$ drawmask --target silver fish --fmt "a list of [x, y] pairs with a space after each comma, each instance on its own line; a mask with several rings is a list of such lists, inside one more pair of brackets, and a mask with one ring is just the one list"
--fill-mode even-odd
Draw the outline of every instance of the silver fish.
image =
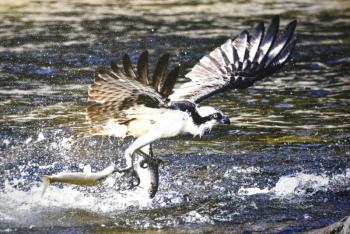
[[[65, 183], [84, 186], [92, 186], [96, 185], [100, 182], [105, 179], [112, 174], [116, 172], [124, 173], [112, 165], [99, 172], [93, 173], [89, 170], [82, 172], [71, 172], [61, 173], [54, 175], [46, 175], [42, 176], [43, 184], [42, 196], [44, 195], [48, 187], [53, 183]], [[135, 173], [136, 171], [136, 183], [133, 182], [132, 187], [139, 186], [144, 189], [146, 189], [149, 197], [153, 198], [158, 190], [159, 182], [159, 167], [161, 160], [153, 158], [147, 157], [142, 157], [144, 156], [136, 157]]]
[[44, 175], [42, 178], [43, 182], [43, 186], [42, 197], [51, 183], [65, 183], [79, 185], [92, 186], [97, 184], [108, 177], [110, 175], [116, 171], [115, 167], [116, 166], [112, 165], [99, 172], [93, 173], [91, 171], [67, 173], [61, 173], [54, 175], [50, 175], [52, 176]]
[[154, 197], [158, 190], [159, 184], [159, 166], [162, 162], [161, 160], [154, 158], [147, 157], [143, 158], [139, 157], [137, 165], [135, 169], [140, 179], [140, 183], [139, 186], [145, 189], [147, 189], [148, 195], [151, 199]]

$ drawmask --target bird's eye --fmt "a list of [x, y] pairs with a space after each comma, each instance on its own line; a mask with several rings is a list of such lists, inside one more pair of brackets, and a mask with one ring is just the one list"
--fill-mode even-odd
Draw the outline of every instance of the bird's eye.
[[213, 113], [213, 118], [216, 119], [220, 118], [219, 117], [217, 113], [215, 113], [214, 115]]

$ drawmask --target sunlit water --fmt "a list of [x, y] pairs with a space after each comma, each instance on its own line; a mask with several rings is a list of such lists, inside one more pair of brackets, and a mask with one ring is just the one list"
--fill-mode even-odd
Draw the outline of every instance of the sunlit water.
[[[13, 0], [0, 2], [0, 231], [28, 231], [93, 232], [141, 229], [187, 232], [236, 232], [247, 231], [276, 232], [298, 232], [324, 226], [349, 214], [350, 206], [350, 71], [350, 7], [348, 1], [244, 1], [233, 3], [229, 1], [132, 1], [39, 1]], [[73, 133], [84, 121], [87, 102], [87, 88], [94, 80], [97, 68], [108, 67], [111, 60], [119, 60], [124, 53], [128, 53], [134, 62], [144, 49], [151, 51], [151, 63], [162, 53], [172, 53], [172, 64], [182, 64], [182, 76], [205, 54], [232, 36], [262, 20], [267, 23], [274, 14], [282, 15], [282, 25], [294, 18], [298, 19], [298, 45], [292, 63], [282, 72], [246, 90], [231, 92], [211, 98], [206, 103], [220, 108], [231, 117], [231, 126], [214, 129], [211, 134], [200, 139], [187, 136], [156, 142], [155, 152], [166, 164], [160, 168], [160, 188], [154, 199], [149, 199], [141, 187], [128, 191], [128, 178], [117, 173], [96, 187], [85, 187], [53, 185], [42, 198], [40, 176], [65, 171], [80, 171], [89, 166], [96, 172], [113, 162], [122, 163], [122, 153], [130, 142], [124, 143], [115, 139], [90, 138], [71, 140]]]

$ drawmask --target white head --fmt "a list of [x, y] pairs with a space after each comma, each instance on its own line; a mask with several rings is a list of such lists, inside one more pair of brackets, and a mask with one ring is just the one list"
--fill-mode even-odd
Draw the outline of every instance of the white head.
[[196, 109], [196, 113], [197, 111], [198, 115], [192, 113], [192, 117], [194, 124], [198, 126], [200, 131], [199, 132], [200, 137], [202, 135], [206, 132], [211, 130], [214, 126], [221, 124], [229, 124], [230, 122], [229, 118], [221, 111], [216, 109], [212, 107], [206, 106], [198, 107], [197, 105]]

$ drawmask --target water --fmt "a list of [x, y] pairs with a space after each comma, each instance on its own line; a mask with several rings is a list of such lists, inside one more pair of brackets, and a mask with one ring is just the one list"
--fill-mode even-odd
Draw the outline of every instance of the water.
[[[57, 0], [47, 1], [13, 0], [0, 2], [0, 231], [35, 232], [62, 232], [69, 233], [147, 230], [151, 232], [159, 230], [171, 232], [300, 232], [327, 225], [348, 214], [350, 207], [350, 141], [350, 4], [346, 1], [238, 1], [234, 3], [223, 1], [79, 1]], [[170, 52], [172, 65], [182, 63], [182, 76], [205, 54], [232, 36], [262, 20], [267, 23], [274, 14], [280, 14], [284, 25], [291, 19], [298, 18], [298, 45], [293, 60], [284, 71], [247, 89], [219, 95], [210, 99], [204, 103], [219, 107], [230, 116], [232, 125], [218, 128], [202, 138], [180, 137], [157, 142], [154, 151], [166, 163], [160, 170], [160, 188], [154, 199], [148, 199], [141, 188], [127, 190], [129, 178], [117, 174], [95, 187], [85, 187], [53, 185], [41, 199], [41, 175], [65, 171], [81, 171], [89, 165], [93, 171], [101, 170], [113, 161], [121, 164], [123, 152], [129, 143], [111, 139], [94, 138], [71, 140], [71, 136], [84, 122], [88, 87], [96, 76], [96, 69], [109, 66], [110, 60], [119, 60], [124, 53], [128, 53], [134, 62], [143, 50], [149, 49], [152, 63], [161, 53]]]

